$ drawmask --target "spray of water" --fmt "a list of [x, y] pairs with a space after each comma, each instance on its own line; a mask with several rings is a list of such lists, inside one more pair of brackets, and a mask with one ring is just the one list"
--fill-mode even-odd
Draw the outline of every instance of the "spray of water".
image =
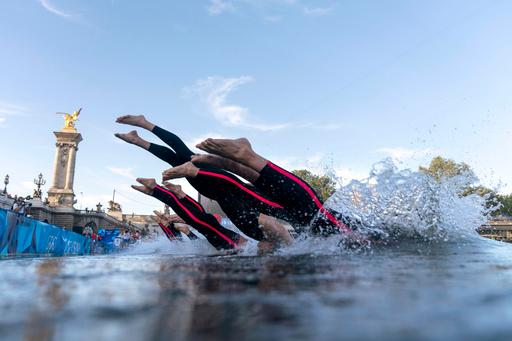
[[476, 236], [476, 229], [488, 220], [489, 215], [496, 207], [486, 207], [487, 197], [476, 194], [466, 194], [467, 189], [479, 181], [471, 171], [454, 177], [444, 178], [439, 181], [426, 173], [412, 171], [408, 169], [400, 170], [395, 166], [391, 159], [387, 159], [374, 165], [368, 178], [360, 181], [353, 180], [348, 185], [340, 187], [330, 199], [325, 203], [326, 207], [358, 220], [361, 225], [360, 229], [361, 233], [369, 235], [377, 235], [385, 239], [395, 239], [417, 237], [429, 240], [452, 240]]
[[[487, 221], [490, 214], [497, 207], [486, 207], [487, 197], [476, 194], [466, 194], [467, 189], [478, 183], [477, 177], [471, 172], [438, 181], [428, 174], [407, 169], [403, 170], [398, 169], [391, 159], [386, 159], [373, 166], [368, 177], [363, 180], [354, 180], [343, 186], [340, 181], [340, 187], [325, 203], [325, 208], [338, 212], [356, 222], [358, 234], [371, 240], [378, 239], [379, 244], [413, 238], [428, 241], [458, 241], [478, 237], [476, 229]], [[193, 254], [208, 255], [214, 254], [218, 252], [204, 240], [177, 242], [170, 243], [164, 236], [154, 241], [142, 243], [128, 252], [136, 253]], [[309, 235], [304, 235], [297, 238], [294, 245], [279, 250], [280, 254], [339, 252], [341, 248], [347, 249], [344, 236], [340, 235], [313, 237]], [[257, 247], [255, 242], [249, 242], [243, 254], [257, 254]], [[226, 219], [223, 225], [237, 232], [242, 233]]]

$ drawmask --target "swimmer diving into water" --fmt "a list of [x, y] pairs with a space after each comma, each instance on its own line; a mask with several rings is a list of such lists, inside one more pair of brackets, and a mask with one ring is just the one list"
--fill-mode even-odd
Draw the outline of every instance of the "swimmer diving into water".
[[[209, 242], [218, 250], [238, 250], [248, 243], [246, 239], [233, 231], [225, 228], [221, 225], [213, 215], [206, 213], [203, 207], [197, 202], [188, 196], [182, 191], [181, 186], [168, 183], [164, 187], [157, 185], [155, 179], [145, 178], [138, 178], [135, 180], [142, 185], [132, 185], [132, 188], [157, 199], [168, 205], [185, 223], [193, 227], [199, 232], [204, 235]], [[259, 242], [258, 247], [260, 252], [271, 251], [281, 240], [280, 235], [274, 231], [274, 229], [263, 226], [263, 231], [266, 237], [264, 241]]]
[[282, 206], [268, 199], [255, 188], [241, 181], [234, 175], [221, 169], [211, 167], [199, 168], [190, 162], [191, 158], [194, 154], [178, 136], [161, 128], [146, 120], [144, 116], [125, 115], [118, 118], [116, 122], [140, 127], [153, 133], [172, 148], [151, 143], [139, 137], [136, 131], [125, 134], [115, 134], [115, 136], [129, 143], [134, 144], [148, 151], [162, 160], [167, 162], [174, 167], [164, 173], [163, 180], [175, 177], [186, 177], [188, 181], [200, 194], [217, 201], [230, 220], [246, 235], [258, 241], [263, 241], [265, 236], [261, 228], [273, 229], [275, 233], [279, 234], [286, 243], [292, 243], [292, 237], [286, 229], [275, 217], [284, 218], [286, 213]]
[[151, 217], [157, 222], [170, 241], [178, 240], [182, 240], [182, 239], [180, 234], [184, 234], [191, 240], [195, 240], [199, 238], [189, 229], [184, 220], [175, 215], [166, 214], [156, 210], [154, 211], [155, 215]]
[[326, 233], [330, 233], [338, 231], [349, 233], [353, 230], [349, 229], [350, 221], [336, 212], [326, 209], [321, 200], [310, 185], [302, 179], [278, 166], [256, 153], [247, 139], [243, 138], [237, 139], [213, 139], [209, 138], [197, 145], [198, 148], [214, 155], [196, 155], [192, 157], [192, 162], [200, 164], [207, 164], [228, 170], [248, 180], [260, 191], [283, 206], [296, 223], [303, 225], [311, 225], [312, 229]]
[[201, 205], [197, 202], [188, 200], [186, 194], [181, 190], [181, 186], [177, 185], [168, 184], [164, 187], [158, 185], [154, 179], [142, 178], [137, 178], [136, 180], [142, 185], [132, 185], [132, 188], [157, 199], [170, 206], [173, 211], [177, 214], [188, 224], [205, 236], [210, 243], [218, 250], [227, 249], [238, 249], [247, 242], [244, 238], [232, 231], [225, 228], [219, 224], [213, 215], [205, 213]]

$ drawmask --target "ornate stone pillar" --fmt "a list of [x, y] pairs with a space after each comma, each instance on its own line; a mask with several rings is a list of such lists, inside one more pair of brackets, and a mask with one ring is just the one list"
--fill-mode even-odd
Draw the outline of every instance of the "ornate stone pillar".
[[66, 178], [65, 189], [69, 189], [73, 190], [74, 178], [76, 159], [76, 152], [78, 148], [77, 145], [75, 146], [70, 146], [69, 149], [68, 165], [66, 174]]
[[56, 146], [56, 156], [54, 162], [54, 168], [52, 186], [48, 192], [48, 197], [49, 205], [53, 207], [62, 207], [73, 208], [75, 195], [73, 189], [74, 178], [76, 159], [76, 153], [78, 149], [78, 145], [82, 138], [81, 134], [76, 131], [76, 129], [64, 128], [58, 132], [54, 132], [57, 141]]

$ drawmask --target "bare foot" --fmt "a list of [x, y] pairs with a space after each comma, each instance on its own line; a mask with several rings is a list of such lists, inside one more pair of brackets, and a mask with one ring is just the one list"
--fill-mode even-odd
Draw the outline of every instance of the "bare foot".
[[214, 166], [220, 168], [226, 168], [225, 165], [229, 162], [235, 162], [233, 161], [220, 156], [209, 154], [196, 154], [191, 157], [191, 162], [198, 165], [202, 165], [202, 164], [210, 166]]
[[227, 170], [253, 183], [257, 180], [260, 174], [256, 171], [249, 167], [242, 164], [238, 162], [221, 156], [209, 154], [196, 154], [191, 157], [191, 161], [195, 164], [201, 167], [201, 165], [212, 166], [226, 170]]
[[136, 181], [148, 188], [152, 190], [156, 187], [156, 180], [152, 178], [137, 178]]
[[117, 118], [116, 121], [117, 123], [130, 125], [135, 126], [142, 127], [145, 125], [144, 124], [148, 122], [144, 116], [142, 115], [125, 115]]
[[174, 227], [180, 232], [186, 234], [184, 235], [188, 235], [190, 234], [190, 230], [186, 224], [183, 224], [179, 223], [181, 224], [176, 224]]
[[183, 191], [181, 186], [180, 185], [176, 185], [169, 182], [164, 182], [163, 185], [173, 193], [175, 194], [181, 199], [185, 197], [186, 197], [186, 193]]
[[153, 219], [159, 223], [161, 223], [165, 225], [169, 224], [169, 220], [164, 213], [160, 212], [161, 211], [154, 210], [155, 216], [152, 216]]
[[187, 162], [183, 164], [182, 165], [165, 170], [162, 174], [162, 180], [165, 181], [172, 179], [180, 178], [185, 177], [194, 178], [197, 176], [199, 169], [191, 162]]
[[163, 218], [157, 215], [152, 215], [151, 217], [155, 222], [159, 224], [166, 225], [166, 222], [162, 219]]
[[123, 133], [118, 133], [114, 134], [115, 136], [124, 141], [131, 144], [140, 145], [140, 143], [142, 140], [139, 136], [137, 132], [138, 131], [133, 130], [128, 133], [122, 134]]
[[251, 146], [249, 142], [246, 138], [232, 139], [215, 139], [209, 138], [204, 141], [198, 144], [196, 147], [204, 151], [217, 155], [231, 159], [237, 161], [244, 161], [251, 157], [254, 153]]
[[185, 221], [177, 215], [173, 214], [175, 215], [169, 215], [168, 218], [170, 222], [174, 223], [178, 223], [185, 224]]
[[145, 194], [151, 195], [153, 194], [153, 190], [145, 186], [133, 185], [131, 185], [132, 188]]

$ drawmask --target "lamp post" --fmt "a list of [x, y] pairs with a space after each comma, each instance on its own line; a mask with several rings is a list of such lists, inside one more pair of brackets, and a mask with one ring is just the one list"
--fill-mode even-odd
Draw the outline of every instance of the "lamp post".
[[46, 180], [43, 177], [42, 173], [40, 173], [37, 179], [34, 179], [34, 183], [37, 187], [37, 188], [34, 192], [34, 198], [41, 198], [42, 196], [41, 186], [45, 185], [46, 184]]
[[7, 194], [7, 186], [9, 183], [9, 175], [7, 174], [4, 179], [4, 186], [5, 184], [3, 194]]

